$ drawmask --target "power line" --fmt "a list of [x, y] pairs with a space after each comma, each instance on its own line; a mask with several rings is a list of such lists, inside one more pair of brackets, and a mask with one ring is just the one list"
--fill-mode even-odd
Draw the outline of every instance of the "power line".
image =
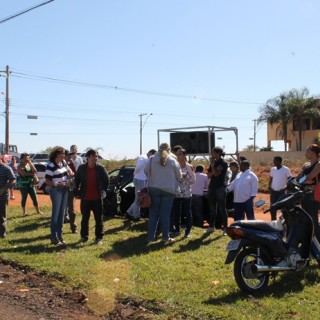
[[0, 23], [3, 23], [7, 21], [17, 17], [32, 10], [47, 4], [55, 0], [50, 0], [48, 1], [47, 1], [43, 3], [41, 3], [37, 5], [21, 11], [17, 13], [7, 17], [0, 20]]
[[45, 81], [57, 83], [61, 83], [69, 85], [81, 86], [98, 88], [105, 89], [128, 92], [132, 93], [148, 95], [176, 98], [192, 100], [216, 102], [224, 103], [245, 104], [259, 105], [264, 104], [261, 102], [254, 102], [231, 100], [219, 99], [215, 98], [205, 97], [200, 97], [181, 94], [158, 92], [137, 89], [121, 87], [114, 85], [97, 84], [93, 83], [80, 81], [70, 80], [52, 77], [35, 75], [36, 74], [30, 74], [18, 72], [12, 72], [11, 76], [19, 78], [23, 78], [28, 79], [39, 81]]

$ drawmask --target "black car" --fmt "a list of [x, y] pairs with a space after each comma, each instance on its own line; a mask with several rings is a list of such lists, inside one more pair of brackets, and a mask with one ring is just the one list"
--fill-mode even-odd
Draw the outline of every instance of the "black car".
[[133, 182], [134, 173], [135, 167], [127, 166], [123, 166], [123, 167], [112, 170], [109, 174], [110, 183], [108, 188], [106, 197], [104, 200], [104, 213], [106, 216], [125, 215], [128, 209], [134, 201], [135, 197], [135, 188]]

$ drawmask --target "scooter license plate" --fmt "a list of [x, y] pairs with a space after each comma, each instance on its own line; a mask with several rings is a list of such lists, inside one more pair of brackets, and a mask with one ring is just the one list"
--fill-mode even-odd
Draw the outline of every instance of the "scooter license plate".
[[227, 245], [226, 251], [232, 251], [237, 250], [240, 244], [241, 240], [240, 239], [238, 240], [231, 240]]

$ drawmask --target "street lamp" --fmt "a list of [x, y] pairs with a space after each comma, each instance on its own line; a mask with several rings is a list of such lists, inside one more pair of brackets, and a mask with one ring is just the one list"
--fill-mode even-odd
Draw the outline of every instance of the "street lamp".
[[[147, 119], [152, 115], [153, 115], [152, 113], [148, 114], [146, 113], [142, 113], [138, 115], [140, 118], [140, 156], [142, 153], [142, 132], [143, 128], [146, 123]], [[143, 124], [142, 121], [143, 116], [147, 116], [144, 122]]]

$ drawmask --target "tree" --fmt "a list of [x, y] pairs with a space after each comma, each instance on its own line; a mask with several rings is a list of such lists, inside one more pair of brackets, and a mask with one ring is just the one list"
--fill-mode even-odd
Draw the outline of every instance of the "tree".
[[315, 99], [313, 97], [309, 97], [309, 91], [306, 87], [300, 89], [294, 89], [281, 93], [278, 97], [268, 100], [264, 106], [260, 107], [260, 116], [257, 123], [266, 122], [272, 125], [274, 124], [278, 125], [276, 132], [278, 134], [283, 138], [285, 146], [285, 151], [287, 151], [288, 124], [292, 122], [294, 130], [298, 131], [297, 151], [301, 151], [302, 145], [302, 135], [304, 128], [306, 118], [320, 119], [320, 114], [319, 107], [314, 103]]
[[254, 147], [253, 143], [252, 145], [248, 145], [241, 150], [245, 152], [250, 152], [255, 151], [255, 148], [256, 150], [260, 148], [256, 147], [258, 146]]
[[50, 154], [51, 150], [52, 152], [52, 147], [47, 147], [46, 149], [42, 150], [41, 149], [41, 153], [45, 153]]
[[268, 100], [265, 105], [259, 108], [260, 116], [258, 119], [258, 124], [263, 122], [267, 122], [271, 125], [278, 125], [276, 129], [276, 133], [280, 135], [283, 138], [284, 142], [285, 151], [287, 151], [288, 125], [291, 120], [292, 122], [292, 115], [288, 106], [288, 102], [291, 98], [291, 94], [289, 90], [289, 92], [283, 92], [277, 97]]
[[305, 129], [305, 120], [309, 118], [315, 119], [320, 119], [320, 113], [319, 108], [315, 105], [313, 97], [309, 97], [309, 91], [306, 87], [301, 89], [293, 89], [289, 92], [291, 92], [291, 97], [288, 102], [288, 107], [293, 116], [294, 126], [294, 130], [296, 129], [298, 132], [298, 137], [297, 150], [301, 152], [302, 146], [302, 134]]

